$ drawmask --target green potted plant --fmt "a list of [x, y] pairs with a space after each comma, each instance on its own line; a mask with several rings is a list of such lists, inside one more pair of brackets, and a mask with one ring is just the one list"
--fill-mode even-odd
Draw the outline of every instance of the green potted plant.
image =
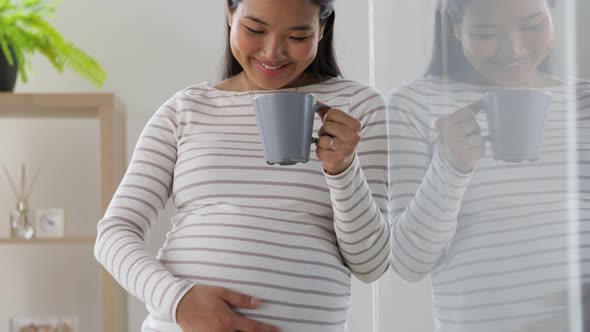
[[98, 86], [102, 86], [106, 79], [106, 72], [95, 59], [64, 38], [47, 20], [55, 15], [57, 6], [62, 1], [47, 2], [43, 0], [0, 0], [0, 91], [13, 91], [18, 71], [22, 82], [26, 83], [32, 70], [29, 60], [29, 56], [37, 52], [43, 54], [58, 71], [62, 72], [67, 68]]

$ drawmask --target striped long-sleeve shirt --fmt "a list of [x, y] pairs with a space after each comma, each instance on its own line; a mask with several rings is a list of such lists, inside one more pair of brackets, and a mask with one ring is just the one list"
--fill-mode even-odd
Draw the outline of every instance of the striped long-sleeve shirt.
[[[195, 284], [216, 285], [261, 298], [263, 305], [257, 310], [240, 309], [239, 314], [278, 326], [284, 331], [345, 331], [350, 302], [350, 272], [365, 282], [375, 281], [388, 268], [390, 260], [390, 233], [388, 221], [387, 127], [385, 98], [373, 89], [354, 81], [331, 79], [322, 83], [299, 88], [298, 91], [315, 93], [318, 99], [359, 119], [362, 123], [361, 138], [353, 164], [339, 176], [324, 173], [313, 146], [309, 163], [292, 166], [270, 166], [266, 164], [249, 93], [219, 90], [207, 83], [195, 85], [181, 91], [159, 108], [141, 134], [128, 169], [102, 220], [98, 224], [98, 235], [95, 248], [96, 257], [124, 288], [144, 302], [150, 313], [143, 326], [144, 331], [181, 331], [175, 323], [175, 312], [181, 298]], [[170, 196], [176, 209], [171, 221], [172, 227], [157, 257], [150, 256], [145, 249], [146, 235]], [[314, 133], [322, 122], [316, 115]]]
[[[392, 92], [388, 97], [391, 140], [392, 213], [395, 217], [392, 224], [393, 269], [404, 278], [413, 282], [431, 274], [433, 304], [436, 332], [485, 331], [567, 331], [567, 291], [573, 276], [581, 275], [582, 282], [590, 282], [590, 193], [589, 189], [590, 163], [590, 83], [577, 80], [569, 91], [566, 85], [547, 88], [554, 98], [546, 120], [540, 160], [535, 162], [511, 163], [493, 160], [490, 143], [486, 142], [486, 153], [471, 174], [456, 173], [437, 152], [435, 123], [438, 118], [446, 116], [478, 99], [494, 87], [478, 86], [452, 81], [429, 78], [406, 84]], [[484, 135], [488, 134], [485, 112], [479, 112], [476, 117]]]

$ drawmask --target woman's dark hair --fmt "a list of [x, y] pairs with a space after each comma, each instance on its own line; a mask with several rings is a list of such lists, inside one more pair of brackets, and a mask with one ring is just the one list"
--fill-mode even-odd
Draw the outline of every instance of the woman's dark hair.
[[[464, 54], [462, 45], [455, 35], [453, 24], [459, 24], [463, 18], [465, 6], [474, 0], [439, 0], [435, 15], [433, 43], [432, 53], [429, 65], [424, 77], [434, 76], [444, 78], [452, 78], [455, 73], [473, 70], [472, 66]], [[539, 71], [550, 73], [550, 59], [548, 56], [539, 67]], [[554, 6], [556, 0], [547, 0], [550, 6]]]
[[[324, 27], [323, 37], [319, 42], [317, 54], [313, 62], [306, 68], [304, 72], [312, 74], [320, 78], [327, 76], [334, 77], [342, 76], [341, 72], [337, 63], [333, 44], [335, 15], [334, 8], [334, 0], [311, 0], [320, 6], [320, 25]], [[230, 27], [226, 23], [226, 45], [222, 75], [222, 79], [228, 79], [238, 74], [244, 70], [233, 55], [231, 48], [229, 39], [230, 33]], [[229, 11], [233, 13], [236, 9], [241, 0], [227, 0], [227, 4]]]

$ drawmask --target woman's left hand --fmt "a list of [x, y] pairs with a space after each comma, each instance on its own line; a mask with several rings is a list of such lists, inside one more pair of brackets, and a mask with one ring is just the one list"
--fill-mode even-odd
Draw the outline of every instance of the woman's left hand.
[[348, 168], [353, 161], [356, 149], [361, 137], [360, 135], [361, 125], [359, 120], [340, 110], [336, 109], [330, 109], [323, 112], [319, 112], [320, 117], [322, 118], [323, 124], [318, 131], [319, 138], [317, 144], [316, 154], [319, 160], [322, 161], [322, 166], [326, 172], [332, 175], [336, 175], [341, 173]]

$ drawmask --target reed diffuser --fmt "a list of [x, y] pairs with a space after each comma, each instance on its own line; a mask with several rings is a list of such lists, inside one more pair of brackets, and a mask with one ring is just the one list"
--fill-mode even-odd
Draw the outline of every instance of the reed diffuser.
[[28, 208], [28, 201], [38, 173], [33, 177], [33, 179], [29, 185], [28, 190], [26, 190], [26, 167], [24, 163], [22, 165], [19, 190], [18, 191], [15, 182], [11, 176], [6, 167], [3, 168], [17, 201], [16, 208], [10, 212], [10, 223], [11, 237], [19, 239], [31, 239], [35, 237], [35, 231], [33, 225], [34, 215], [32, 210]]

